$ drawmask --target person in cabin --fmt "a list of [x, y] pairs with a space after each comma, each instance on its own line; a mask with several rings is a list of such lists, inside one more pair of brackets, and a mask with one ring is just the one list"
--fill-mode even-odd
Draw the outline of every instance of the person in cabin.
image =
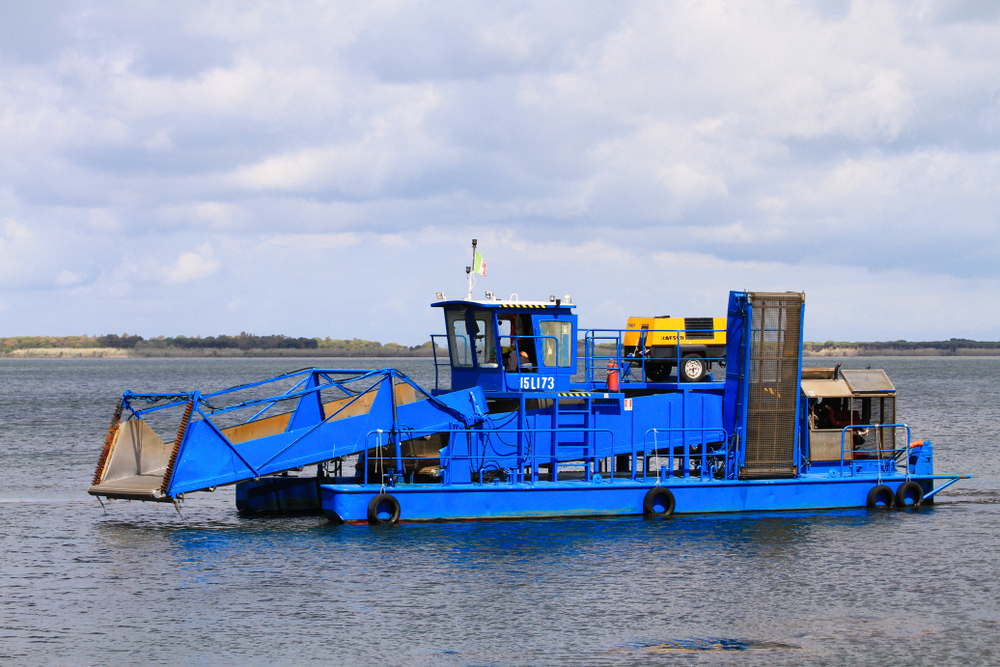
[[503, 367], [507, 372], [517, 372], [517, 360], [514, 355], [516, 346], [515, 339], [515, 315], [500, 315], [498, 318], [498, 335], [500, 342]]
[[[864, 424], [861, 417], [857, 410], [852, 410], [846, 404], [849, 399], [834, 399], [828, 398], [820, 400], [815, 409], [818, 429], [841, 429], [847, 426]], [[863, 434], [860, 430], [852, 429], [852, 438], [855, 450], [865, 442]]]
[[[501, 331], [509, 326], [511, 346], [504, 351], [505, 369], [509, 372], [535, 372], [535, 365], [534, 342], [530, 316], [525, 314], [507, 316], [501, 320]], [[506, 327], [503, 322], [510, 322]]]

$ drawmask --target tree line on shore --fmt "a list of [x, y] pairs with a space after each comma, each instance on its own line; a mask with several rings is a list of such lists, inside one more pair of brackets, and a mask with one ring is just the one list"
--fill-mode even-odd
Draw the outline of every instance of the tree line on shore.
[[904, 340], [877, 342], [841, 342], [837, 341], [807, 342], [803, 344], [804, 352], [819, 355], [837, 356], [845, 352], [849, 352], [862, 356], [922, 354], [949, 355], [974, 355], [978, 354], [991, 356], [1000, 353], [1000, 341], [977, 341], [966, 339], [952, 338], [946, 341], [908, 341]]
[[272, 352], [298, 355], [312, 353], [323, 356], [430, 356], [433, 352], [430, 342], [410, 347], [393, 343], [384, 344], [360, 339], [341, 340], [328, 338], [312, 338], [271, 335], [261, 336], [242, 332], [235, 336], [224, 335], [203, 337], [161, 336], [147, 339], [141, 336], [124, 333], [98, 336], [25, 336], [0, 338], [0, 354], [6, 355], [19, 351], [107, 349], [126, 352], [131, 356], [168, 356], [172, 353], [194, 356], [199, 352], [262, 353]]
[[[40, 352], [55, 352], [59, 350], [111, 350], [127, 356], [236, 356], [242, 354], [257, 356], [340, 356], [349, 357], [372, 356], [429, 356], [433, 354], [431, 341], [415, 346], [406, 346], [393, 343], [386, 344], [356, 338], [348, 340], [271, 335], [261, 336], [242, 332], [238, 335], [156, 337], [148, 339], [127, 333], [96, 336], [25, 336], [0, 338], [0, 356], [21, 355], [36, 350]], [[1000, 342], [953, 338], [946, 341], [920, 341], [852, 342], [832, 341], [803, 343], [804, 353], [808, 356], [866, 356], [939, 355], [943, 356], [1000, 355]], [[613, 348], [601, 348], [600, 354], [613, 354]]]
[[139, 336], [125, 334], [121, 335], [111, 334], [96, 337], [100, 347], [133, 349], [139, 346], [157, 348], [176, 347], [182, 349], [239, 349], [243, 350], [258, 349], [318, 349], [319, 339], [301, 337], [297, 338], [280, 335], [259, 336], [242, 332], [236, 336], [225, 335], [204, 337], [160, 337], [146, 340]]

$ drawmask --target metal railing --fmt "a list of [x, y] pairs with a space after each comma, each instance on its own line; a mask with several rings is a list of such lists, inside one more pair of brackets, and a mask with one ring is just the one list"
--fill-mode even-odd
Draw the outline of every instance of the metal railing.
[[[395, 464], [391, 472], [387, 470], [386, 475], [402, 476], [406, 462], [431, 460], [435, 457], [402, 456], [402, 443], [424, 435], [449, 434], [448, 443], [438, 457], [442, 472], [456, 461], [469, 460], [471, 472], [480, 473], [485, 470], [507, 470], [513, 481], [522, 483], [529, 479], [533, 483], [539, 481], [541, 466], [549, 466], [553, 482], [558, 480], [559, 466], [578, 461], [583, 461], [585, 481], [591, 481], [600, 461], [614, 455], [614, 430], [603, 428], [569, 427], [555, 428], [524, 428], [431, 430], [427, 429], [408, 429], [394, 433], [376, 429], [366, 433], [365, 448], [360, 455], [364, 460], [363, 483], [369, 484], [368, 471], [372, 437], [376, 438], [375, 448], [394, 446], [395, 452], [385, 457]], [[505, 454], [487, 452], [490, 436], [513, 435], [517, 437], [516, 452]], [[457, 454], [452, 451], [455, 437], [467, 437], [470, 454]], [[584, 434], [583, 443], [560, 443], [556, 435]], [[560, 457], [557, 450], [560, 446], [582, 449], [582, 456]], [[534, 436], [549, 433], [549, 451], [538, 451], [540, 438]], [[598, 444], [598, 434], [605, 434], [611, 439], [606, 453], [601, 453], [603, 447]], [[472, 452], [472, 439], [478, 439], [482, 442], [480, 451]], [[442, 474], [442, 484], [451, 485], [450, 477]], [[510, 467], [498, 466], [504, 459], [512, 460]], [[473, 469], [473, 462], [478, 462], [480, 467]], [[500, 439], [504, 446], [513, 446]], [[382, 437], [390, 438], [383, 443]]]
[[[656, 436], [661, 433], [681, 433], [683, 452], [679, 455], [674, 454], [675, 447], [668, 434], [667, 450], [668, 465], [660, 468], [660, 476], [663, 480], [666, 471], [673, 475], [675, 458], [679, 459], [681, 475], [688, 480], [691, 476], [691, 447], [689, 433], [696, 432], [705, 434], [698, 446], [700, 451], [697, 457], [700, 461], [699, 476], [703, 481], [712, 478], [712, 467], [708, 464], [713, 460], [721, 465], [717, 468], [724, 478], [728, 465], [729, 452], [726, 444], [729, 439], [729, 434], [723, 427], [676, 427], [672, 428], [649, 428], [644, 435], [644, 457], [648, 451], [647, 445], [651, 433], [653, 437], [653, 451], [657, 452], [661, 449]], [[720, 439], [707, 442], [709, 433], [721, 435]], [[709, 452], [709, 445], [718, 444], [722, 448]], [[643, 481], [645, 481], [649, 465], [643, 465]], [[633, 454], [632, 470], [636, 470], [635, 452]], [[663, 458], [657, 454], [654, 458]]]
[[[895, 465], [899, 453], [908, 453], [910, 449], [911, 435], [911, 430], [909, 426], [903, 423], [896, 423], [892, 424], [868, 424], [850, 425], [843, 427], [842, 431], [839, 473], [841, 477], [845, 476], [844, 472], [845, 454], [849, 451], [853, 454], [848, 470], [853, 477], [854, 467], [853, 461], [858, 459], [858, 453], [874, 454], [878, 462], [878, 472], [881, 476], [883, 461], [893, 461], [893, 472], [895, 472]], [[846, 450], [846, 436], [849, 431], [860, 429], [873, 429], [876, 436], [876, 450], [853, 450], [853, 435], [851, 450]], [[904, 448], [882, 448], [883, 438], [883, 429], [906, 428], [906, 443]], [[906, 479], [910, 478], [909, 466], [906, 465]]]
[[[669, 464], [656, 468], [661, 481], [674, 476], [675, 461], [684, 479], [690, 479], [694, 460], [698, 462], [699, 477], [703, 482], [713, 478], [715, 469], [724, 477], [730, 452], [726, 448], [728, 433], [721, 427], [688, 427], [654, 428], [647, 430], [642, 443], [633, 442], [625, 451], [615, 450], [613, 429], [578, 427], [555, 428], [506, 428], [463, 430], [408, 429], [394, 433], [376, 429], [368, 432], [359, 460], [363, 462], [363, 483], [368, 485], [373, 450], [391, 446], [395, 450], [385, 456], [386, 465], [380, 465], [381, 483], [392, 486], [409, 476], [411, 483], [418, 472], [416, 464], [420, 461], [438, 461], [443, 485], [455, 484], [445, 469], [454, 470], [454, 462], [469, 461], [470, 482], [484, 483], [485, 472], [497, 471], [512, 483], [538, 482], [546, 465], [550, 481], [558, 481], [562, 465], [582, 463], [584, 481], [591, 482], [600, 472], [600, 461], [609, 460], [608, 483], [615, 484], [616, 474], [626, 472], [630, 481], [647, 482], [651, 472], [650, 461], [666, 458]], [[448, 443], [436, 457], [402, 455], [403, 443], [422, 436], [448, 434]], [[487, 450], [496, 445], [490, 442], [492, 436], [497, 436], [505, 447], [515, 447], [515, 451], [505, 454]], [[466, 438], [469, 453], [455, 453], [456, 438]], [[583, 435], [583, 442], [559, 442], [558, 435]], [[571, 447], [580, 450], [580, 455], [559, 455], [558, 447]], [[620, 456], [629, 456], [629, 470], [617, 470]], [[700, 442], [692, 444], [690, 435], [702, 434]], [[667, 443], [658, 443], [658, 434], [667, 434]], [[505, 442], [500, 436], [516, 437], [516, 443]], [[406, 472], [408, 462], [414, 462], [412, 472]], [[681, 445], [674, 444], [678, 434], [683, 441]], [[665, 447], [668, 451], [666, 457], [659, 454]], [[681, 453], [673, 453], [678, 446], [684, 448]], [[718, 449], [710, 450], [712, 444], [720, 445]], [[691, 454], [695, 446], [701, 451]]]
[[[710, 334], [714, 337], [716, 333], [725, 332], [725, 329], [662, 329], [638, 331], [634, 329], [591, 329], [584, 332], [584, 349], [585, 381], [593, 386], [601, 384], [596, 376], [597, 370], [606, 371], [610, 362], [615, 362], [619, 370], [620, 384], [649, 381], [648, 368], [655, 366], [658, 372], [662, 373], [667, 364], [678, 369], [692, 346], [712, 345], [711, 341], [707, 342], [703, 339], [694, 339], [698, 342], [684, 343], [691, 333]], [[663, 347], [674, 347], [674, 357], [647, 357], [646, 350], [650, 348], [646, 343], [647, 335], [660, 333], [673, 334], [674, 340], [683, 340]], [[631, 346], [632, 352], [626, 349], [623, 340], [625, 334], [640, 333], [639, 344]], [[726, 359], [724, 352], [722, 356], [704, 356], [702, 361], [724, 366]], [[614, 345], [615, 354], [597, 354], [598, 345], [605, 346]], [[632, 377], [633, 370], [638, 370], [638, 380]], [[680, 382], [680, 375], [674, 382]], [[725, 343], [712, 346], [725, 346]]]

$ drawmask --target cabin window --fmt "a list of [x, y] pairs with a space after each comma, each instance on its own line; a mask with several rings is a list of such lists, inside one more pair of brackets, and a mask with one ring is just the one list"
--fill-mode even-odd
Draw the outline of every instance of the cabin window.
[[498, 318], [498, 326], [497, 333], [499, 345], [501, 349], [502, 360], [504, 368], [511, 370], [511, 356], [513, 348], [513, 320], [509, 315], [507, 318], [501, 317]]
[[498, 318], [498, 335], [501, 347], [505, 353], [511, 345], [511, 340], [514, 332], [513, 327], [513, 322], [512, 318]]
[[509, 372], [536, 372], [536, 366], [535, 340], [529, 315], [504, 313], [498, 316], [498, 330], [499, 344], [501, 348], [503, 367]]
[[473, 331], [477, 364], [481, 367], [494, 368], [498, 367], [494, 335], [492, 314], [487, 311], [473, 311]]
[[451, 362], [454, 367], [472, 367], [472, 349], [465, 316], [466, 310], [453, 310], [448, 312], [446, 318], [451, 354]]
[[572, 339], [572, 324], [568, 321], [544, 321], [540, 322], [543, 346], [543, 362], [545, 366], [569, 367], [571, 365], [572, 351], [571, 343]]

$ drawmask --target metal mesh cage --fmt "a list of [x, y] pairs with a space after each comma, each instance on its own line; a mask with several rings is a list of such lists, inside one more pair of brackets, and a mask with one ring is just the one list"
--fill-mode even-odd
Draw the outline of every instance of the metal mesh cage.
[[[852, 413], [854, 423], [859, 423], [856, 417], [860, 417], [860, 424], [896, 424], [895, 395], [889, 395], [885, 396], [869, 396], [853, 398]], [[892, 450], [896, 448], [896, 428], [870, 428], [858, 430], [854, 437], [854, 450], [861, 451]]]
[[748, 359], [749, 365], [745, 462], [739, 474], [742, 479], [794, 477], [796, 473], [795, 458], [795, 425], [798, 391], [801, 335], [800, 327], [804, 295], [800, 293], [758, 293], [749, 293], [752, 314]]

